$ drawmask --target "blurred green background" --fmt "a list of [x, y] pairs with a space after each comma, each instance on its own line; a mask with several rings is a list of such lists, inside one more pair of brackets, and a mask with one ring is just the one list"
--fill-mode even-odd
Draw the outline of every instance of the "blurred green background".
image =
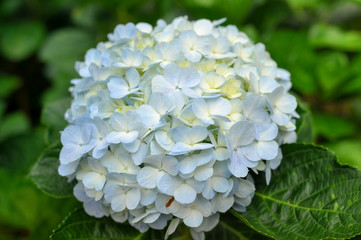
[[157, 19], [162, 18], [168, 21], [177, 16], [188, 15], [191, 20], [202, 18], [217, 19], [227, 16], [227, 24], [234, 24], [249, 35], [254, 42], [263, 42], [273, 58], [280, 66], [289, 70], [292, 74], [293, 90], [311, 111], [314, 129], [313, 142], [327, 146], [337, 153], [341, 162], [352, 165], [361, 169], [361, 45], [361, 0], [178, 0], [112, 0], [106, 1], [92, 0], [0, 0], [0, 239], [47, 239], [51, 232], [77, 203], [74, 198], [66, 199], [54, 199], [41, 192], [29, 178], [29, 171], [41, 153], [59, 139], [59, 132], [64, 126], [63, 114], [70, 101], [68, 90], [71, 79], [77, 76], [74, 67], [75, 60], [82, 60], [84, 54], [87, 49], [95, 46], [97, 42], [106, 40], [106, 34], [112, 31], [118, 23], [135, 22], [149, 22], [154, 25]]

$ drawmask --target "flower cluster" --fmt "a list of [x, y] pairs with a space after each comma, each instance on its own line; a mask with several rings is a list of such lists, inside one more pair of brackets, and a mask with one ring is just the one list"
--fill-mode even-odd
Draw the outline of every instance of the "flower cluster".
[[108, 41], [99, 43], [95, 49], [90, 49], [85, 56], [85, 61], [76, 63], [76, 69], [81, 78], [72, 80], [71, 92], [73, 96], [71, 107], [65, 114], [69, 124], [61, 134], [62, 149], [60, 155], [59, 174], [78, 181], [74, 189], [75, 196], [84, 203], [85, 212], [95, 217], [110, 216], [117, 222], [127, 221], [142, 232], [150, 228], [163, 229], [170, 223], [165, 237], [173, 233], [180, 222], [191, 228], [193, 239], [204, 239], [204, 232], [214, 228], [220, 215], [231, 208], [242, 213], [250, 203], [255, 187], [249, 172], [265, 171], [266, 181], [270, 182], [271, 170], [277, 168], [282, 158], [280, 144], [295, 141], [296, 99], [287, 92], [291, 86], [289, 72], [278, 67], [266, 51], [263, 44], [255, 44], [234, 26], [219, 26], [224, 20], [212, 21], [204, 19], [192, 22], [185, 17], [175, 18], [168, 26], [163, 20], [159, 20], [154, 28], [146, 23], [118, 25], [108, 37]]

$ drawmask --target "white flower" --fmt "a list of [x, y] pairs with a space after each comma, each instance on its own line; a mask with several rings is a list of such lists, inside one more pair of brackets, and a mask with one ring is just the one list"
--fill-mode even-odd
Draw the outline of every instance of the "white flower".
[[215, 123], [214, 119], [220, 120], [223, 121], [228, 121], [230, 120], [226, 117], [231, 111], [231, 105], [228, 100], [225, 99], [221, 97], [217, 98], [213, 98], [204, 100], [205, 99], [199, 98], [195, 99], [194, 104], [193, 102], [192, 107], [194, 115], [206, 124], [213, 124]]
[[140, 78], [139, 74], [136, 69], [132, 68], [130, 68], [126, 70], [126, 80], [124, 79], [119, 77], [111, 78], [107, 84], [110, 92], [110, 95], [112, 98], [119, 99], [129, 95], [135, 93], [140, 89], [136, 87], [139, 85]]
[[177, 17], [169, 24], [160, 19], [154, 28], [148, 23], [118, 25], [112, 33], [108, 34], [108, 41], [100, 43], [85, 54], [84, 62], [76, 62], [76, 69], [81, 77], [71, 80], [72, 103], [64, 118], [70, 123], [61, 134], [61, 144], [59, 174], [79, 183], [74, 187], [74, 195], [82, 202], [87, 213], [95, 217], [110, 216], [114, 221], [121, 222], [129, 221], [130, 225], [142, 232], [152, 229], [164, 229], [169, 225], [165, 238], [174, 232], [181, 221], [188, 226], [193, 239], [205, 240], [205, 232], [212, 230], [218, 222], [220, 214], [232, 208], [236, 211], [243, 212], [251, 202], [256, 188], [249, 172], [265, 172], [267, 185], [271, 179], [272, 171], [280, 165], [282, 159], [281, 144], [296, 142], [296, 99], [288, 93], [291, 87], [290, 75], [286, 70], [279, 68], [266, 51], [263, 43], [255, 44], [235, 26], [219, 27], [226, 19], [213, 21], [202, 19], [192, 22], [186, 17]]
[[91, 124], [86, 124], [82, 125], [72, 125], [65, 128], [61, 135], [61, 142], [63, 147], [60, 153], [60, 160], [61, 164], [67, 164], [77, 160], [83, 156], [84, 154], [88, 152], [95, 147], [96, 143], [96, 139], [95, 139], [93, 134], [95, 130], [95, 126]]
[[143, 162], [146, 165], [137, 173], [137, 180], [140, 186], [148, 189], [152, 189], [158, 186], [160, 178], [166, 173], [171, 174], [169, 175], [176, 176], [179, 168], [177, 159], [175, 157], [164, 155], [155, 155], [145, 158]]
[[[229, 131], [228, 135], [226, 137], [227, 147], [230, 153], [230, 160], [228, 166], [229, 169], [232, 174], [237, 177], [245, 177], [248, 172], [248, 167], [251, 167], [253, 165], [252, 162], [247, 159], [241, 151], [241, 147], [252, 143], [256, 136], [256, 130], [254, 124], [250, 121], [241, 121], [234, 124]], [[252, 167], [254, 167], [258, 164], [256, 162], [256, 165]]]
[[198, 126], [197, 126], [190, 128], [185, 126], [181, 126], [179, 127], [173, 128], [171, 132], [173, 140], [175, 143], [171, 150], [170, 154], [175, 155], [179, 155], [193, 151], [197, 150], [201, 150], [208, 149], [213, 147], [213, 145], [209, 143], [198, 143], [200, 142], [207, 138], [208, 135], [206, 127]]
[[113, 33], [108, 34], [108, 36], [109, 40], [117, 42], [122, 42], [127, 41], [134, 38], [136, 35], [136, 28], [134, 24], [132, 23], [127, 23], [126, 25], [122, 25], [122, 24], [117, 25]]
[[287, 93], [286, 93], [285, 87], [281, 86], [277, 88], [269, 95], [268, 100], [271, 113], [271, 117], [273, 121], [277, 124], [281, 126], [285, 125], [289, 122], [291, 118], [290, 114], [296, 110], [297, 104], [295, 97]]
[[128, 113], [114, 113], [110, 119], [110, 122], [109, 120], [111, 126], [115, 131], [110, 132], [106, 137], [106, 140], [110, 143], [133, 143], [138, 137], [140, 133], [139, 130], [143, 129], [136, 115], [130, 112], [126, 112]]
[[121, 61], [113, 64], [114, 67], [125, 68], [140, 68], [143, 61], [144, 57], [143, 53], [139, 50], [133, 51], [128, 48], [125, 48], [122, 53], [121, 56]]

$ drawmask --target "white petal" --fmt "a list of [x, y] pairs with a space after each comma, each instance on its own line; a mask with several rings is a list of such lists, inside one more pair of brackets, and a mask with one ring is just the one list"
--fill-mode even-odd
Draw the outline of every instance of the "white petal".
[[140, 79], [140, 76], [138, 72], [135, 68], [131, 68], [126, 70], [126, 80], [128, 81], [129, 85], [130, 88], [132, 89], [137, 87], [139, 83]]
[[200, 168], [199, 168], [195, 171], [194, 178], [198, 181], [205, 181], [210, 178], [213, 174], [213, 167], [202, 167]]
[[152, 92], [160, 92], [166, 94], [170, 92], [174, 91], [175, 88], [167, 81], [166, 81], [164, 77], [160, 75], [158, 75], [154, 77], [152, 81]]
[[188, 204], [193, 202], [196, 198], [197, 193], [196, 193], [194, 189], [186, 184], [181, 184], [179, 187], [178, 186], [174, 192], [174, 197], [179, 203], [184, 204]]
[[164, 170], [168, 173], [173, 176], [177, 175], [177, 174], [179, 170], [179, 166], [178, 161], [175, 157], [169, 156], [164, 156], [164, 158], [162, 160], [162, 165]]
[[257, 146], [255, 142], [251, 143], [251, 144], [241, 147], [241, 150], [248, 160], [249, 159], [251, 161], [256, 161], [260, 160], [260, 156], [259, 158], [257, 151]]
[[168, 132], [164, 131], [156, 131], [155, 136], [155, 138], [158, 144], [164, 149], [168, 151], [170, 151], [174, 144], [174, 143], [170, 137], [168, 136]]
[[192, 151], [199, 150], [203, 150], [208, 149], [213, 147], [213, 144], [205, 143], [197, 143], [199, 144], [194, 144], [191, 148]]
[[210, 20], [205, 19], [201, 19], [194, 23], [193, 28], [196, 33], [200, 36], [208, 35], [212, 33], [213, 29], [213, 25]]
[[215, 196], [216, 192], [213, 189], [212, 183], [212, 179], [208, 179], [206, 183], [205, 187], [202, 192], [202, 196], [207, 199], [211, 199]]
[[131, 154], [133, 160], [136, 165], [138, 165], [142, 164], [144, 159], [148, 152], [149, 146], [149, 145], [145, 143], [141, 143], [137, 151], [136, 152]]
[[191, 151], [191, 146], [187, 144], [181, 142], [177, 142], [172, 148], [170, 154], [173, 155], [179, 155], [184, 154]]
[[242, 161], [236, 153], [232, 154], [231, 159], [228, 164], [228, 168], [231, 173], [236, 177], [245, 177], [248, 173], [248, 168], [244, 165]]
[[277, 109], [273, 109], [273, 111], [271, 113], [271, 117], [274, 122], [279, 125], [282, 126], [286, 125], [290, 120], [290, 117], [287, 115], [283, 113]]
[[59, 157], [61, 164], [68, 164], [77, 160], [81, 157], [82, 157], [83, 154], [80, 147], [69, 145], [64, 145], [60, 152], [60, 157]]
[[229, 101], [221, 97], [219, 98], [215, 98], [207, 100], [208, 108], [209, 108], [209, 112], [211, 115], [215, 115], [226, 116], [231, 112], [232, 107]]
[[160, 116], [158, 112], [154, 110], [154, 109], [152, 106], [148, 105], [144, 104], [146, 105], [142, 105], [136, 110], [139, 116], [141, 122], [148, 127], [151, 127], [155, 125], [159, 122], [160, 118]]
[[66, 127], [62, 133], [61, 134], [61, 142], [64, 146], [65, 145], [77, 144], [82, 141], [82, 135], [81, 128], [80, 128], [77, 126], [71, 126], [73, 125]]
[[256, 126], [257, 138], [258, 140], [263, 141], [270, 141], [274, 139], [275, 139], [278, 134], [278, 128], [276, 124], [272, 123], [256, 123], [255, 126]]
[[146, 206], [152, 204], [156, 200], [158, 191], [152, 190], [142, 189], [141, 192], [141, 196], [140, 203], [144, 206]]
[[170, 111], [173, 107], [171, 100], [164, 94], [162, 93], [153, 93], [150, 97], [148, 104], [152, 106], [160, 115], [163, 115]]
[[184, 174], [188, 174], [193, 172], [196, 168], [198, 165], [197, 161], [193, 157], [189, 157], [184, 159], [179, 163], [179, 171]]
[[119, 132], [113, 131], [114, 132], [110, 132], [106, 137], [106, 140], [107, 142], [116, 144], [121, 142], [124, 143], [131, 143], [135, 141], [139, 135], [140, 134], [136, 131], [132, 131], [127, 133], [122, 131], [123, 132]]
[[112, 210], [116, 211], [114, 212], [119, 212], [123, 211], [126, 207], [126, 202], [125, 195], [118, 195], [117, 197], [113, 198], [111, 202], [111, 206]]
[[126, 199], [126, 205], [129, 210], [135, 209], [138, 205], [140, 200], [141, 195], [139, 189], [137, 188], [133, 188], [127, 192]]
[[202, 56], [199, 52], [195, 51], [188, 51], [183, 55], [187, 58], [186, 59], [192, 62], [199, 62], [201, 60]]
[[68, 176], [74, 173], [76, 170], [79, 164], [79, 161], [75, 161], [67, 164], [61, 164], [58, 169], [58, 171], [59, 175], [64, 176]]
[[256, 130], [254, 124], [250, 121], [241, 121], [234, 124], [229, 131], [228, 135], [228, 139], [230, 140], [232, 147], [234, 147], [246, 145], [252, 142], [255, 138]]
[[192, 142], [190, 143], [196, 143], [202, 141], [207, 138], [208, 134], [207, 128], [202, 126], [193, 126], [189, 132], [189, 137]]
[[167, 174], [164, 174], [163, 176], [159, 178], [157, 185], [158, 188], [160, 192], [168, 195], [173, 196], [176, 189], [181, 183], [176, 177], [173, 177]]
[[200, 81], [200, 77], [198, 72], [195, 68], [191, 67], [187, 67], [183, 68], [179, 76], [179, 83], [178, 83], [180, 88], [189, 88], [194, 87], [198, 85]]
[[227, 192], [231, 186], [228, 180], [228, 179], [221, 177], [213, 177], [212, 180], [212, 185], [214, 190], [221, 193]]
[[289, 94], [285, 94], [279, 99], [276, 105], [279, 110], [285, 113], [291, 113], [296, 109], [297, 105], [296, 98], [293, 96]]
[[137, 180], [140, 186], [141, 186], [148, 189], [152, 189], [156, 187], [158, 179], [161, 176], [159, 170], [151, 167], [145, 166], [147, 167], [143, 167], [138, 173], [137, 176]]
[[196, 227], [200, 226], [203, 220], [203, 216], [200, 212], [196, 210], [192, 210], [189, 216], [184, 219], [185, 226], [186, 225], [190, 227]]
[[[192, 109], [195, 116], [203, 121], [203, 119], [207, 119], [206, 120], [210, 118], [210, 114], [208, 110], [208, 105], [205, 100], [201, 98], [196, 98], [198, 99], [195, 99], [192, 105]], [[212, 123], [207, 123], [210, 124], [214, 124]]]
[[272, 141], [268, 142], [260, 142], [256, 143], [257, 147], [257, 152], [260, 158], [261, 157], [262, 159], [269, 160], [273, 159], [277, 156], [278, 152], [278, 145], [275, 141]]
[[217, 148], [215, 151], [215, 157], [218, 161], [222, 161], [228, 159], [229, 157], [229, 151], [225, 148]]
[[173, 218], [170, 223], [168, 227], [165, 235], [165, 239], [167, 240], [170, 235], [174, 233], [176, 229], [179, 224], [180, 220], [179, 218]]

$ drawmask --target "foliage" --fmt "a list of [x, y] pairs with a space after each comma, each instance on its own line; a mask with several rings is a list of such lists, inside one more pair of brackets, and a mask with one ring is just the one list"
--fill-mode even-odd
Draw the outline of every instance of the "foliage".
[[[235, 24], [257, 42], [263, 42], [274, 60], [282, 67], [290, 71], [294, 91], [305, 104], [300, 104], [298, 112], [301, 117], [297, 124], [298, 142], [323, 144], [336, 153], [340, 165], [351, 165], [361, 170], [361, 140], [360, 136], [361, 116], [361, 25], [361, 0], [276, 0], [272, 1], [260, 0], [210, 0], [175, 0], [138, 0], [82, 1], [60, 0], [49, 1], [41, 0], [2, 0], [0, 4], [0, 87], [0, 239], [46, 239], [55, 227], [77, 203], [73, 198], [53, 199], [39, 191], [36, 185], [43, 188], [49, 183], [47, 190], [58, 195], [52, 187], [61, 186], [67, 181], [52, 179], [48, 181], [40, 172], [56, 173], [56, 151], [52, 148], [60, 137], [59, 133], [66, 123], [63, 117], [69, 102], [70, 79], [75, 77], [74, 62], [82, 59], [86, 50], [105, 38], [108, 33], [119, 23], [144, 21], [154, 24], [159, 17], [168, 20], [180, 15], [189, 15], [190, 19], [228, 17], [227, 24]], [[315, 217], [322, 225], [324, 220], [334, 218], [331, 212], [326, 216], [322, 211], [313, 214], [297, 208], [286, 214], [291, 209], [279, 204], [288, 200], [297, 205], [299, 201], [290, 197], [301, 197], [309, 191], [330, 186], [342, 176], [360, 178], [354, 169], [337, 165], [332, 154], [321, 148], [308, 146], [316, 151], [315, 162], [310, 175], [326, 170], [341, 173], [326, 183], [320, 179], [320, 184], [302, 183], [305, 169], [301, 167], [294, 169], [297, 176], [288, 183], [298, 180], [300, 185], [274, 196], [280, 203], [262, 198], [260, 194], [270, 194], [282, 186], [276, 186], [280, 179], [292, 176], [281, 172], [296, 162], [307, 161], [306, 156], [301, 157], [299, 153], [291, 156], [291, 152], [302, 145], [285, 146], [283, 153], [295, 162], [285, 161], [272, 177], [271, 185], [267, 187], [263, 182], [257, 184], [257, 192], [250, 210], [264, 209], [266, 203], [280, 215], [263, 215], [271, 218], [279, 217], [283, 220], [297, 216], [310, 230], [322, 227], [308, 218]], [[227, 215], [222, 217], [221, 223], [216, 230], [208, 235], [206, 239], [266, 239], [234, 217]], [[325, 206], [333, 209], [337, 203], [341, 212], [341, 206], [360, 199], [355, 194], [344, 201], [340, 195], [340, 184], [334, 184], [336, 188], [328, 192], [319, 191], [312, 199], [318, 198], [323, 201], [330, 197], [330, 205]], [[267, 223], [267, 231], [260, 230], [270, 236], [292, 239], [302, 238], [302, 236], [295, 237], [281, 227], [284, 235], [275, 234], [273, 227], [280, 223], [273, 220]], [[337, 235], [313, 235], [319, 237], [348, 238], [359, 233], [351, 227], [345, 234], [340, 230]], [[259, 230], [251, 218], [252, 210], [241, 216], [247, 219], [248, 223]], [[359, 184], [355, 183], [343, 188], [344, 197]], [[71, 215], [68, 219], [86, 217], [96, 221], [80, 212], [78, 216]], [[295, 234], [303, 229], [297, 227], [297, 222], [293, 222]], [[101, 219], [99, 224], [115, 224]], [[330, 224], [328, 230], [341, 225]], [[35, 184], [27, 177], [31, 169], [30, 176]], [[337, 197], [332, 201], [332, 192]], [[342, 222], [349, 218], [343, 215]], [[317, 159], [323, 155], [326, 159]], [[298, 193], [293, 195], [298, 186]], [[59, 195], [70, 195], [63, 192]], [[357, 220], [361, 217], [353, 215]], [[310, 154], [308, 149], [304, 154]]]

